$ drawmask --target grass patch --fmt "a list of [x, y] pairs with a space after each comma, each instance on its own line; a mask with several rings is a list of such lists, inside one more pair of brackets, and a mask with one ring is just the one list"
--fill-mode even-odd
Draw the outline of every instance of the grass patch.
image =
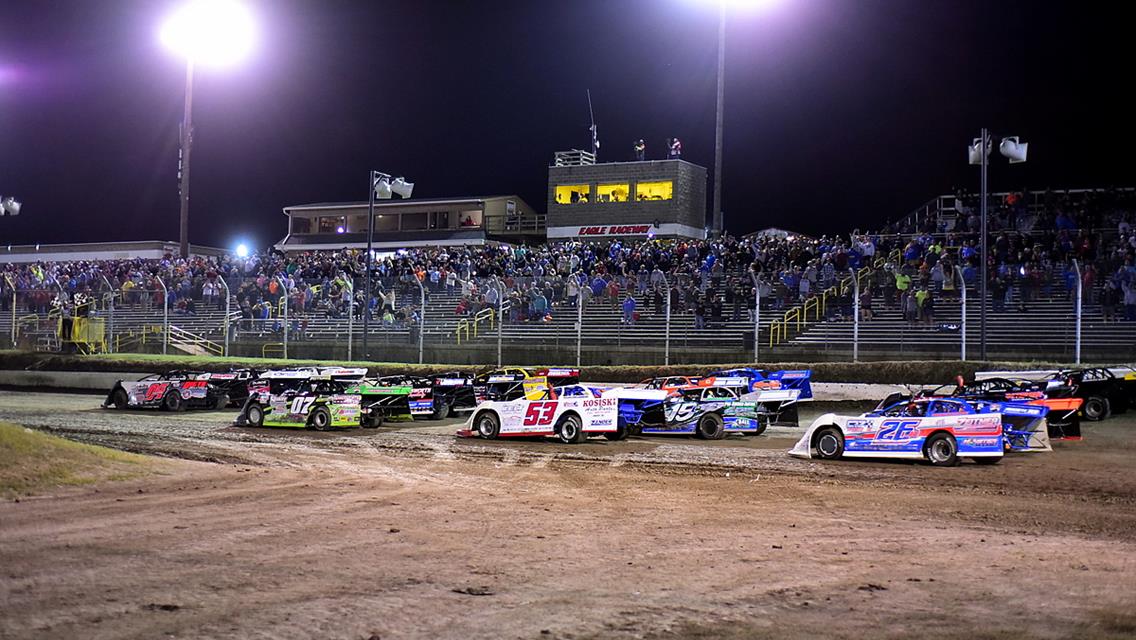
[[149, 461], [146, 457], [98, 446], [79, 443], [9, 423], [0, 423], [0, 497], [9, 498], [40, 493], [56, 487], [80, 485], [103, 480], [120, 480], [139, 476], [148, 470]]

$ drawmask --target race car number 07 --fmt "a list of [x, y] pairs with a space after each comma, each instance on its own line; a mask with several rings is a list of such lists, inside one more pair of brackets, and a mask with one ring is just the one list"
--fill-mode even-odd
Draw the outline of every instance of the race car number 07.
[[293, 400], [291, 406], [291, 413], [296, 414], [306, 414], [314, 401], [316, 399], [312, 397], [299, 397], [294, 399]]
[[528, 427], [539, 426], [546, 426], [551, 424], [558, 403], [554, 401], [546, 402], [535, 402], [529, 405], [522, 425]]

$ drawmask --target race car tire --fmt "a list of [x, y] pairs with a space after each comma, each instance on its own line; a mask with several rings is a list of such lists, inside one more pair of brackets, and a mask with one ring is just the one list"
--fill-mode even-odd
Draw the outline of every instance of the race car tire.
[[440, 407], [436, 405], [431, 417], [432, 420], [442, 420], [450, 416], [451, 408], [448, 403], [442, 403]]
[[699, 438], [711, 440], [722, 439], [725, 435], [724, 422], [721, 416], [715, 413], [709, 413], [702, 416], [699, 420], [696, 429], [696, 433]]
[[819, 430], [814, 437], [814, 445], [817, 452], [817, 457], [821, 459], [834, 460], [842, 457], [844, 450], [844, 439], [840, 430], [834, 427], [829, 427]]
[[1111, 413], [1111, 407], [1108, 399], [1098, 396], [1091, 396], [1085, 400], [1082, 411], [1086, 420], [1099, 421], [1108, 418]]
[[498, 416], [493, 411], [483, 411], [477, 415], [474, 424], [476, 431], [481, 438], [488, 439], [495, 439], [499, 435], [500, 423]]
[[986, 456], [982, 457], [977, 457], [972, 459], [976, 464], [985, 465], [995, 465], [1001, 462], [1004, 456]]
[[256, 402], [250, 404], [246, 412], [246, 419], [249, 425], [255, 427], [259, 427], [263, 426], [264, 420], [264, 409]]
[[574, 413], [568, 413], [562, 416], [555, 429], [557, 437], [564, 443], [569, 444], [577, 444], [582, 442], [586, 439], [586, 435], [582, 428], [582, 422], [578, 415]]
[[116, 409], [124, 409], [128, 408], [129, 402], [129, 398], [127, 393], [124, 388], [119, 387], [112, 393], [112, 403]]
[[381, 427], [384, 422], [384, 417], [381, 413], [377, 415], [373, 415], [363, 418], [360, 425], [365, 429], [375, 429]]
[[615, 432], [604, 433], [604, 437], [610, 441], [619, 441], [624, 440], [629, 437], [630, 433], [628, 428], [624, 425], [619, 425]]
[[226, 408], [230, 401], [230, 397], [226, 394], [220, 394], [215, 400], [212, 407], [214, 410], [218, 410]]
[[323, 406], [319, 406], [312, 410], [308, 422], [315, 430], [322, 431], [328, 430], [331, 426], [332, 419], [329, 410]]
[[939, 432], [932, 435], [924, 442], [923, 453], [926, 459], [934, 466], [955, 466], [958, 462], [958, 451], [956, 439], [951, 434]]
[[769, 421], [763, 421], [758, 417], [758, 424], [757, 428], [753, 431], [748, 434], [754, 436], [762, 435], [767, 429], [769, 425]]
[[184, 410], [185, 404], [179, 392], [175, 390], [170, 390], [163, 398], [161, 407], [167, 411], [176, 412]]

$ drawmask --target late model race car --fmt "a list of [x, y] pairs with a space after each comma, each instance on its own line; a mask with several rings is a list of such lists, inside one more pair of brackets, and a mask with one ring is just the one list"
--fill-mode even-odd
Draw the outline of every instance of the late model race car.
[[[1071, 387], [1054, 385], [1047, 388], [1046, 384], [1020, 378], [995, 377], [978, 380], [968, 383], [960, 376], [955, 384], [943, 385], [937, 388], [920, 392], [919, 397], [952, 397], [976, 400], [1033, 404], [1047, 407], [1049, 411], [1046, 416], [1048, 433], [1051, 439], [1081, 439], [1079, 411], [1084, 400], [1071, 396]], [[907, 398], [899, 394], [893, 394], [882, 402], [881, 406], [890, 405]]]
[[957, 464], [960, 458], [970, 458], [980, 464], [996, 464], [1006, 452], [1051, 451], [1044, 416], [1048, 409], [1037, 405], [972, 401], [956, 398], [917, 398], [900, 402], [883, 409], [856, 416], [846, 416], [829, 413], [816, 419], [789, 453], [794, 457], [830, 459], [852, 457], [924, 459], [937, 466], [951, 466]]
[[172, 371], [167, 373], [148, 375], [137, 381], [120, 380], [115, 383], [104, 402], [103, 407], [113, 407], [117, 409], [136, 408], [158, 408], [170, 411], [178, 411], [190, 408], [218, 409], [226, 407], [230, 400], [223, 390], [209, 383], [207, 375], [201, 372], [181, 371]]
[[479, 404], [487, 400], [506, 400], [505, 393], [515, 392], [519, 389], [516, 383], [532, 379], [539, 379], [554, 387], [579, 383], [579, 370], [568, 368], [545, 368], [531, 369], [516, 367], [507, 367], [480, 374], [473, 379], [475, 402]]
[[360, 427], [375, 428], [381, 426], [389, 411], [396, 411], [396, 402], [400, 399], [403, 410], [408, 412], [406, 400], [410, 392], [410, 387], [371, 387], [365, 383], [323, 378], [307, 380], [280, 393], [262, 393], [251, 395], [237, 420], [237, 424], [301, 428], [309, 427], [319, 430]]
[[429, 377], [406, 375], [383, 376], [374, 381], [375, 386], [402, 386], [411, 387], [410, 400], [410, 411], [413, 416], [439, 420], [444, 419], [454, 412], [463, 412], [470, 411], [476, 406], [473, 379], [456, 372], [451, 372]]
[[1046, 382], [1048, 389], [1057, 386], [1067, 386], [1071, 388], [1071, 395], [1083, 399], [1082, 414], [1085, 419], [1092, 421], [1104, 420], [1113, 414], [1123, 413], [1136, 404], [1136, 370], [1127, 367], [1121, 368], [1092, 367], [1080, 369], [1066, 370], [1052, 375]]
[[490, 400], [478, 405], [464, 428], [456, 434], [463, 437], [478, 436], [489, 439], [510, 436], [555, 436], [563, 443], [580, 443], [591, 435], [603, 435], [611, 441], [626, 438], [630, 431], [620, 418], [620, 401], [633, 402], [638, 400], [663, 402], [667, 396], [667, 392], [638, 389], [601, 389], [582, 385], [550, 386], [545, 378], [531, 378], [513, 383], [521, 387], [521, 395], [511, 400]]
[[[665, 402], [660, 421], [652, 421], [648, 418], [633, 421], [633, 432], [645, 435], [690, 434], [706, 439], [719, 439], [730, 433], [740, 433], [759, 435], [765, 431], [773, 414], [765, 410], [760, 403], [741, 399], [736, 389], [723, 386], [694, 386], [672, 393]], [[628, 408], [621, 408], [621, 415], [625, 422], [632, 422], [626, 419]]]

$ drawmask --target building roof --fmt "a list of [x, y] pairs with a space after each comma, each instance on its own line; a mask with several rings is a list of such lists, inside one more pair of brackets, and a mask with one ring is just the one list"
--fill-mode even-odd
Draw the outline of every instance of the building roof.
[[[437, 204], [475, 203], [487, 200], [502, 198], [520, 198], [515, 195], [493, 195], [489, 196], [459, 197], [444, 198], [376, 200], [375, 208], [388, 207], [432, 205]], [[366, 207], [370, 203], [366, 201], [360, 202], [327, 202], [293, 205], [284, 207], [284, 211], [313, 209], [351, 208]]]

